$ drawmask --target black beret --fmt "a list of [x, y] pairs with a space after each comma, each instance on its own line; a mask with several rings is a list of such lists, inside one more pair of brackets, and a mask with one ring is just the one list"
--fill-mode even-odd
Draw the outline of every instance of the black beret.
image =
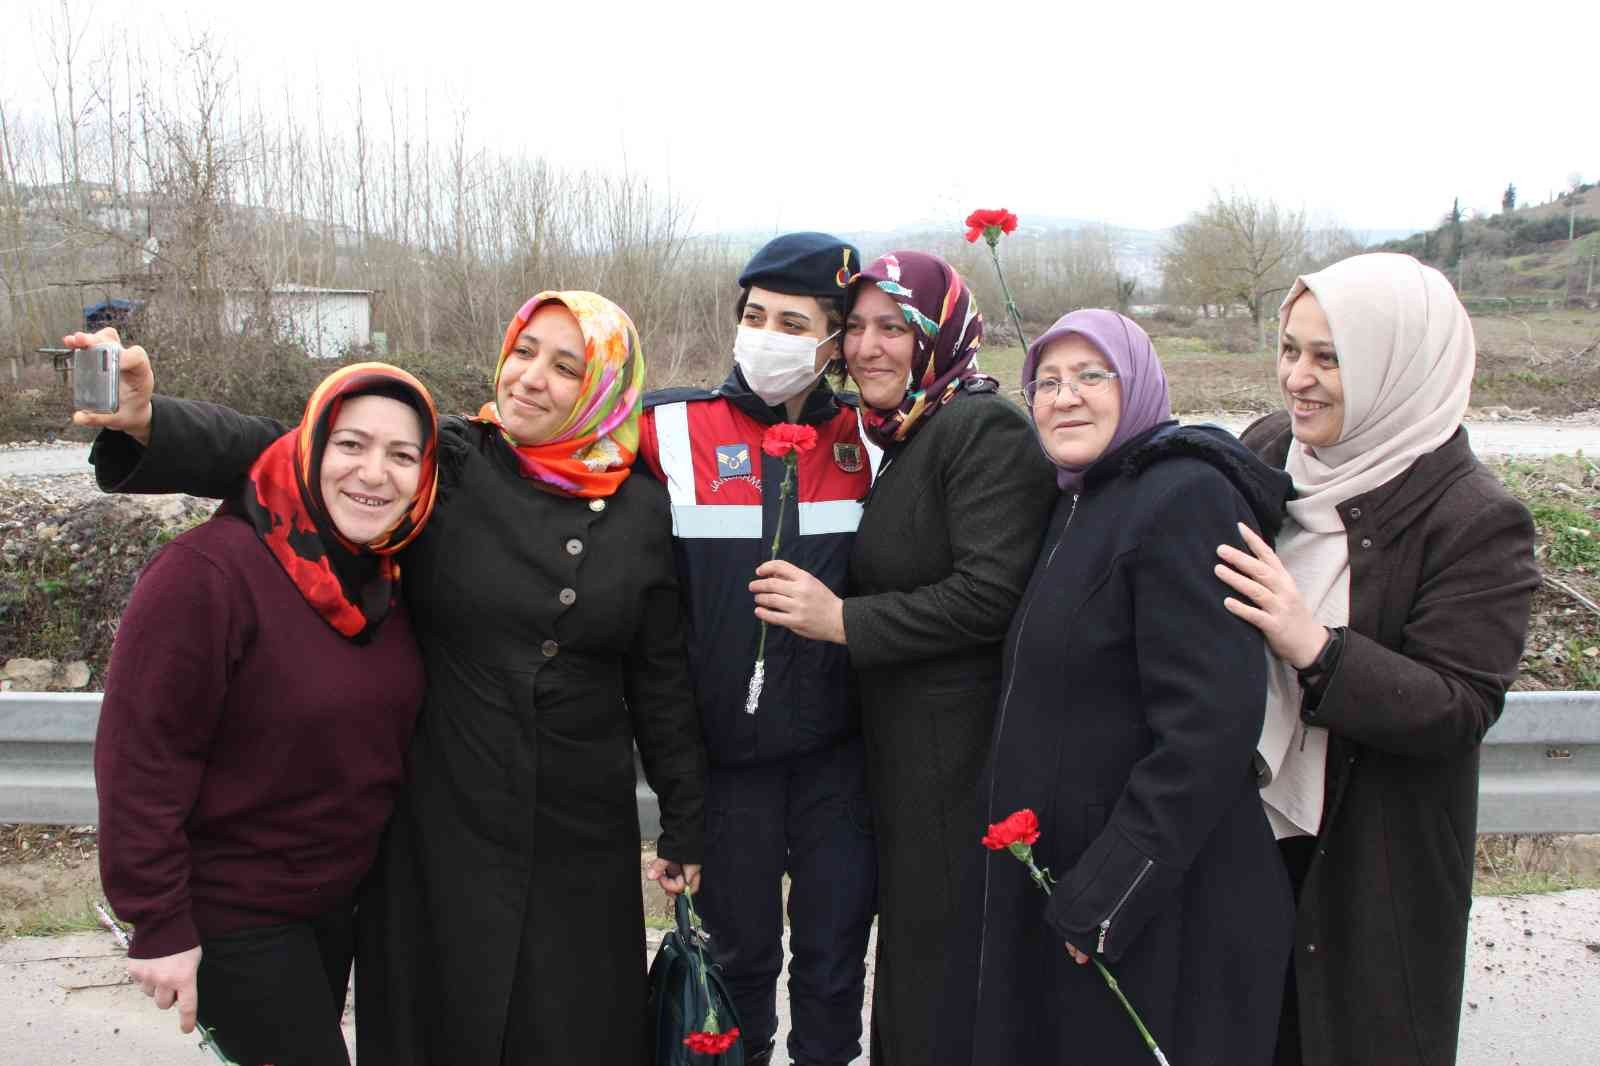
[[860, 254], [854, 246], [831, 235], [818, 232], [798, 232], [783, 235], [773, 239], [755, 253], [738, 278], [739, 287], [748, 289], [753, 285], [784, 294], [844, 297], [849, 280], [861, 269]]

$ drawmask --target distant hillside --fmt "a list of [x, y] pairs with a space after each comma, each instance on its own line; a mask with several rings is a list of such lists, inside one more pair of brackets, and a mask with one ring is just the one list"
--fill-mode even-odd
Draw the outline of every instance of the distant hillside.
[[1379, 249], [1411, 254], [1447, 273], [1471, 309], [1490, 309], [1496, 304], [1568, 302], [1588, 306], [1600, 301], [1600, 186], [1588, 185], [1554, 202], [1519, 208], [1484, 218], [1444, 218], [1437, 227], [1378, 245]]
[[[1518, 218], [1541, 219], [1553, 217], [1566, 218], [1569, 210], [1569, 197], [1563, 197], [1551, 202], [1532, 206], [1519, 207], [1513, 214]], [[1600, 217], [1600, 183], [1588, 187], [1577, 195], [1577, 214], [1583, 216]]]

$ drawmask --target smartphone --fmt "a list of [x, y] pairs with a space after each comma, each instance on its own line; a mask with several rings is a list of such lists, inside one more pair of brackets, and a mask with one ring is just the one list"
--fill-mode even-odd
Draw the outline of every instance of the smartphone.
[[102, 344], [75, 350], [73, 358], [73, 389], [75, 409], [105, 413], [115, 412], [119, 408], [120, 346], [113, 344]]

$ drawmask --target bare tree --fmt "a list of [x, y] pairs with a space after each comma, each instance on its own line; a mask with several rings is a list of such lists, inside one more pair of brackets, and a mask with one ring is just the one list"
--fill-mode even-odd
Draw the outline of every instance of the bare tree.
[[1176, 274], [1180, 287], [1244, 305], [1258, 334], [1262, 329], [1265, 310], [1271, 297], [1287, 290], [1307, 253], [1307, 229], [1303, 211], [1290, 211], [1269, 200], [1262, 200], [1249, 193], [1235, 192], [1225, 196], [1215, 193], [1211, 203], [1178, 228], [1164, 258], [1168, 269]]

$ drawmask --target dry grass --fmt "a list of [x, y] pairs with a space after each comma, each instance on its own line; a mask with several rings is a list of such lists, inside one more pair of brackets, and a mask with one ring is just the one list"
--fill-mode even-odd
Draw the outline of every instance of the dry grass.
[[[91, 827], [24, 825], [0, 825], [0, 939], [17, 936], [48, 936], [99, 928], [93, 905], [104, 898], [99, 876], [95, 829]], [[655, 856], [653, 846], [647, 841], [641, 848], [640, 879], [646, 926], [655, 929], [669, 929], [673, 923], [673, 904], [654, 883], [644, 879], [644, 869]]]
[[[1600, 311], [1556, 311], [1518, 315], [1482, 315], [1472, 319], [1478, 343], [1478, 367], [1472, 392], [1475, 407], [1503, 406], [1549, 418], [1600, 409]], [[1151, 335], [1168, 376], [1173, 411], [1179, 415], [1220, 412], [1263, 413], [1276, 409], [1279, 397], [1270, 354], [1261, 351], [1248, 321], [1238, 317], [1226, 320], [1202, 319], [1186, 324], [1140, 320]], [[1006, 391], [1018, 388], [1023, 349], [1014, 347], [985, 348], [979, 360], [985, 371], [997, 377]]]
[[[50, 936], [99, 928], [92, 906], [103, 897], [91, 827], [31, 826], [0, 826], [0, 938], [19, 936]], [[1600, 887], [1600, 836], [1537, 835], [1487, 835], [1479, 838], [1474, 894], [1481, 896], [1523, 894]], [[654, 884], [644, 879], [643, 869], [655, 856], [648, 842], [641, 849], [641, 888], [647, 929], [670, 929], [673, 923], [673, 905]]]
[[1541, 834], [1497, 835], [1478, 837], [1473, 894], [1478, 896], [1517, 895], [1580, 889], [1600, 888], [1600, 836]]

